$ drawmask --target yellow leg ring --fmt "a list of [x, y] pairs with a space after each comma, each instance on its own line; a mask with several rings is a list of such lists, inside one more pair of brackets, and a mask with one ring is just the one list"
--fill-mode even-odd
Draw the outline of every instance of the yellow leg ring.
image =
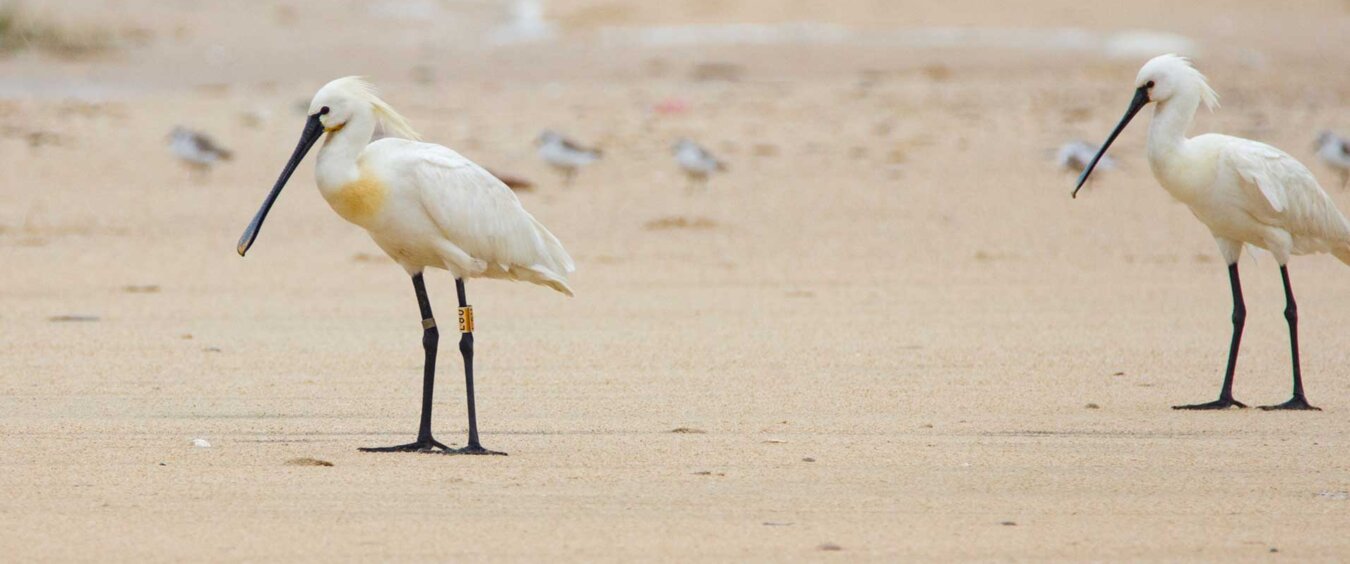
[[474, 320], [472, 306], [459, 307], [459, 325], [461, 333], [471, 333], [474, 329]]

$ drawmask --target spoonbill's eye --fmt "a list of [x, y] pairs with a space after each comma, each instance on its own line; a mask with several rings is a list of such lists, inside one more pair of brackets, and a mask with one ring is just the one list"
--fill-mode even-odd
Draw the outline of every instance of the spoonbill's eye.
[[[329, 113], [331, 109], [327, 106], [323, 106], [319, 112], [318, 111], [318, 115], [325, 115]], [[1150, 83], [1151, 87], [1152, 83]]]
[[1153, 88], [1155, 86], [1155, 82], [1151, 80], [1146, 83], [1145, 88], [1149, 89]]

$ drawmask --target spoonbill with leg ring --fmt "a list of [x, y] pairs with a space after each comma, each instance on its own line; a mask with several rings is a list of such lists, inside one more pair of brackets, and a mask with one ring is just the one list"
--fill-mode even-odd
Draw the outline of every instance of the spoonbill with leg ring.
[[[408, 122], [377, 96], [372, 86], [358, 77], [346, 77], [327, 83], [313, 98], [301, 139], [270, 193], [240, 239], [237, 250], [241, 256], [251, 247], [267, 214], [298, 164], [317, 140], [328, 134], [317, 158], [316, 179], [321, 194], [339, 216], [367, 230], [377, 245], [410, 274], [422, 319], [425, 359], [421, 420], [416, 442], [397, 446], [360, 449], [369, 452], [442, 452], [460, 454], [504, 454], [482, 448], [478, 436], [473, 385], [473, 314], [466, 297], [464, 279], [477, 277], [527, 281], [572, 295], [566, 276], [574, 270], [573, 261], [558, 240], [523, 207], [510, 188], [479, 166], [444, 146], [420, 142]], [[431, 431], [432, 399], [439, 334], [423, 279], [425, 268], [442, 268], [454, 275], [459, 303], [460, 349], [464, 361], [468, 419], [468, 443], [463, 449], [451, 449], [433, 438]], [[378, 121], [394, 136], [371, 142]]]
[[1148, 135], [1147, 156], [1156, 180], [1174, 197], [1187, 205], [1195, 216], [1210, 229], [1227, 264], [1233, 301], [1233, 331], [1223, 384], [1217, 401], [1175, 407], [1179, 409], [1220, 409], [1246, 406], [1234, 399], [1232, 389], [1236, 360], [1246, 316], [1237, 265], [1244, 243], [1271, 251], [1279, 265], [1287, 304], [1285, 309], [1292, 354], [1293, 396], [1289, 401], [1262, 409], [1317, 410], [1306, 399], [1301, 376], [1297, 330], [1298, 314], [1287, 267], [1291, 255], [1328, 252], [1350, 265], [1350, 225], [1307, 168], [1286, 153], [1263, 143], [1219, 134], [1206, 134], [1187, 139], [1185, 135], [1201, 102], [1211, 109], [1217, 106], [1217, 96], [1203, 77], [1186, 59], [1173, 55], [1162, 55], [1147, 62], [1137, 74], [1135, 94], [1125, 114], [1080, 177], [1073, 194], [1077, 194], [1099, 160], [1132, 118], [1149, 102], [1157, 105]]

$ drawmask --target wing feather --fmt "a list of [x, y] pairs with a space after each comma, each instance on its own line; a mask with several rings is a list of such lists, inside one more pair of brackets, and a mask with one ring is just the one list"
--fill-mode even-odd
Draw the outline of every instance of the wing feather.
[[1266, 210], [1249, 210], [1256, 218], [1271, 217], [1279, 224], [1272, 224], [1287, 231], [1296, 238], [1305, 237], [1318, 239], [1327, 244], [1350, 241], [1350, 224], [1306, 167], [1291, 156], [1269, 145], [1242, 139], [1223, 148], [1222, 159], [1237, 172], [1243, 187], [1254, 199], [1263, 199], [1270, 207]]
[[409, 152], [415, 161], [409, 164], [425, 211], [446, 238], [470, 256], [488, 264], [483, 276], [527, 281], [551, 287], [568, 295], [572, 295], [566, 276], [576, 270], [573, 261], [556, 237], [523, 208], [518, 198], [505, 184], [481, 167], [450, 149], [438, 145], [419, 143], [418, 151]]

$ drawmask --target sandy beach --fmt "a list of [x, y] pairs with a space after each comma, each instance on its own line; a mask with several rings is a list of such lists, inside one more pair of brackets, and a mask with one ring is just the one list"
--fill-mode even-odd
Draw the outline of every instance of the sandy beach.
[[[1137, 68], [1160, 48], [1184, 47], [1223, 98], [1222, 109], [1198, 115], [1193, 132], [1219, 131], [1275, 144], [1307, 164], [1344, 212], [1350, 200], [1311, 146], [1319, 129], [1350, 133], [1350, 3], [1328, 0], [1276, 7], [1266, 2], [890, 2], [556, 0], [533, 16], [528, 3], [444, 1], [214, 3], [131, 0], [116, 2], [25, 2], [27, 13], [109, 36], [101, 51], [72, 57], [34, 47], [0, 53], [0, 485], [0, 554], [14, 561], [750, 561], [1343, 560], [1350, 556], [1350, 268], [1329, 256], [1299, 257], [1289, 266], [1300, 304], [1303, 373], [1317, 413], [1177, 412], [1170, 405], [1212, 400], [1221, 382], [1230, 329], [1227, 272], [1208, 231], [1154, 182], [1143, 152], [1147, 126], [1139, 120], [1112, 147], [1119, 164], [1071, 200], [1074, 175], [1053, 165], [1055, 147], [1073, 138], [1100, 144], [1129, 102]], [[312, 159], [300, 166], [247, 259], [234, 244], [296, 144], [310, 96], [330, 78], [366, 74], [427, 139], [537, 184], [519, 197], [576, 258], [575, 299], [532, 285], [469, 280], [477, 324], [477, 400], [483, 443], [508, 458], [358, 453], [415, 438], [421, 389], [420, 325], [411, 283], [360, 229], [336, 217], [315, 188]], [[1249, 313], [1234, 391], [1251, 405], [1289, 398], [1289, 352], [1277, 262], [1264, 252], [1241, 261]], [[435, 431], [443, 442], [465, 442], [462, 364], [447, 330], [437, 377]], [[552, 127], [606, 151], [570, 188], [533, 155], [532, 140]], [[196, 177], [168, 152], [166, 135], [177, 124], [204, 131], [235, 152], [232, 160]], [[731, 165], [704, 190], [689, 191], [669, 152], [678, 137], [697, 139]], [[452, 278], [431, 270], [428, 289], [440, 319], [454, 318]]]

